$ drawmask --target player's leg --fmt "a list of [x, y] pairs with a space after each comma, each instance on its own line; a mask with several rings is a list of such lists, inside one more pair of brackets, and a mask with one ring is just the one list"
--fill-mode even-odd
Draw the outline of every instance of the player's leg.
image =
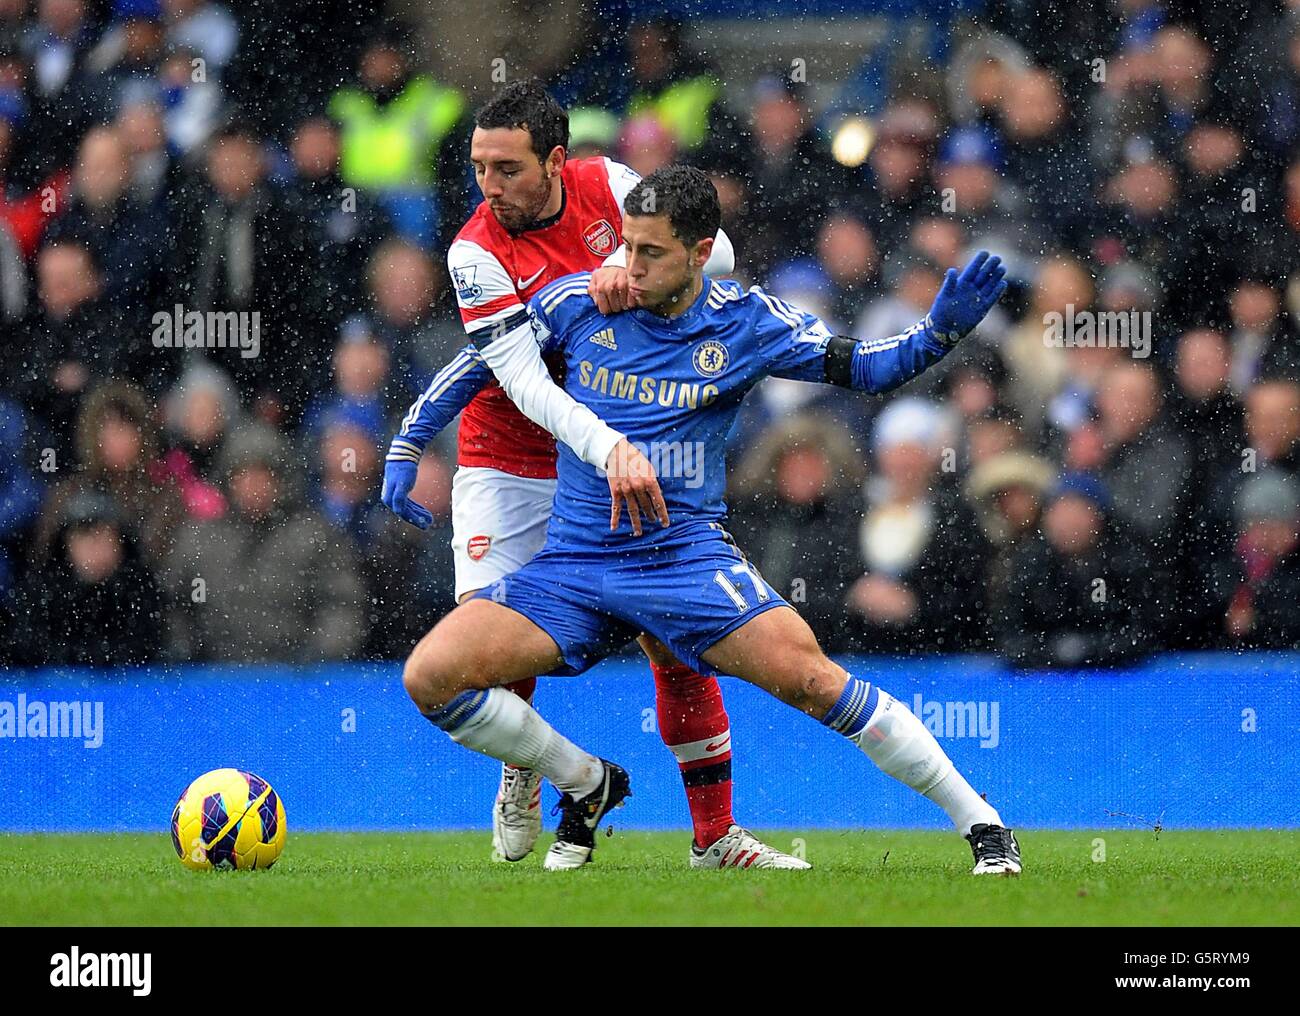
[[[517, 695], [530, 704], [534, 704], [534, 697], [537, 684], [537, 677], [531, 677], [502, 686], [507, 690]], [[457, 605], [465, 604], [482, 590], [482, 585], [457, 594]]]
[[[533, 676], [502, 686], [507, 690], [517, 695], [532, 705], [537, 684], [537, 677]], [[483, 587], [479, 586], [465, 591], [457, 595], [457, 605], [465, 604], [480, 592]]]
[[[884, 771], [942, 806], [959, 830], [970, 839], [977, 856], [976, 872], [1018, 870], [1015, 841], [994, 810], [969, 786], [921, 722], [884, 691], [853, 677], [823, 654], [807, 624], [761, 576], [719, 524], [684, 528], [670, 550], [670, 564], [650, 572], [633, 560], [617, 567], [609, 610], [661, 639], [681, 660], [701, 673], [723, 672], [744, 678], [848, 737]], [[624, 588], [636, 588], [635, 597], [620, 594]]]
[[[540, 771], [563, 790], [586, 792], [596, 784], [602, 770], [598, 759], [573, 745], [552, 729], [527, 702], [503, 686], [555, 669], [563, 662], [560, 649], [553, 638], [529, 618], [491, 599], [475, 598], [449, 612], [415, 647], [403, 668], [403, 686], [423, 715], [462, 745], [507, 763]], [[485, 640], [482, 633], [491, 631], [494, 637]]]
[[[542, 774], [529, 768], [503, 763], [492, 810], [492, 844], [491, 859], [500, 862], [514, 862], [522, 859], [532, 851], [541, 832], [541, 800]], [[502, 686], [535, 708], [534, 694], [538, 678], [532, 677]], [[480, 590], [471, 589], [458, 596], [458, 603], [465, 603]]]
[[[452, 494], [453, 548], [457, 603], [464, 603], [481, 589], [523, 566], [544, 545], [546, 524], [554, 492], [555, 480], [522, 478], [492, 468], [460, 467], [453, 478]], [[541, 773], [503, 763], [492, 811], [492, 859], [500, 861], [518, 861], [532, 851], [541, 831]], [[535, 676], [505, 686], [535, 707]]]
[[851, 740], [883, 771], [942, 807], [961, 834], [971, 842], [976, 858], [975, 873], [1018, 873], [1020, 869], [1018, 845], [996, 811], [968, 783], [921, 721], [886, 691], [851, 675], [824, 655], [807, 623], [791, 608], [784, 604], [776, 609], [765, 610], [727, 634], [701, 654], [708, 665], [750, 681]]
[[655, 684], [657, 721], [661, 738], [676, 758], [684, 784], [696, 845], [705, 846], [724, 836], [735, 822], [732, 814], [731, 739], [729, 723], [716, 677], [704, 677], [682, 663], [655, 637], [643, 634], [637, 639], [649, 660]]
[[700, 674], [681, 662], [661, 641], [644, 633], [637, 639], [649, 660], [655, 683], [657, 720], [660, 735], [677, 760], [685, 788], [694, 834], [688, 861], [693, 868], [735, 867], [801, 869], [811, 866], [760, 841], [737, 823], [732, 815], [731, 732], [718, 678]]
[[548, 868], [577, 867], [589, 860], [595, 845], [595, 828], [604, 815], [631, 793], [625, 771], [581, 749], [558, 733], [529, 704], [500, 686], [548, 671], [579, 673], [631, 639], [636, 631], [591, 609], [590, 583], [600, 578], [569, 558], [556, 561], [544, 552], [522, 569], [507, 576], [447, 615], [414, 649], [402, 675], [406, 690], [424, 715], [462, 745], [506, 763], [542, 772], [562, 792], [560, 825], [544, 866]]

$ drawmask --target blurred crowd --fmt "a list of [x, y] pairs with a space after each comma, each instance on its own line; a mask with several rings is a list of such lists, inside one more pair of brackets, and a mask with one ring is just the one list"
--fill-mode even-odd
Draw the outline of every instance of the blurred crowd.
[[[732, 438], [731, 530], [770, 583], [799, 607], [829, 651], [904, 654], [992, 651], [1024, 667], [1118, 664], [1164, 648], [1300, 647], [1300, 0], [1237, 8], [1116, 0], [1060, 15], [1058, 3], [1006, 0], [955, 31], [943, 62], [901, 77], [877, 111], [844, 119], [786, 59], [740, 85], [669, 20], [632, 25], [617, 74], [591, 75], [571, 104], [571, 155], [607, 154], [644, 173], [679, 159], [705, 168], [716, 182], [742, 278], [821, 316], [836, 332], [874, 339], [900, 332], [925, 314], [946, 268], [984, 247], [1004, 256], [1015, 284], [1001, 305], [941, 366], [885, 399], [773, 378], [750, 395]], [[465, 158], [476, 96], [441, 81], [404, 27], [362, 3], [352, 32], [257, 20], [267, 9], [195, 0], [0, 0], [0, 657], [13, 664], [400, 658], [451, 604], [450, 503], [454, 432], [430, 447], [414, 495], [436, 518], [425, 533], [397, 521], [378, 501], [384, 447], [406, 407], [464, 342], [442, 252], [477, 200]], [[256, 347], [186, 348], [177, 325], [191, 312], [243, 313], [256, 324]], [[1053, 342], [1048, 323], [1110, 314], [1147, 327], [1149, 345]]]

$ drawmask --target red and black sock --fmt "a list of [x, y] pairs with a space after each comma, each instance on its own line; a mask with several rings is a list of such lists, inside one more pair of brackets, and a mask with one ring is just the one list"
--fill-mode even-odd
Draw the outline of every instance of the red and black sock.
[[662, 667], [652, 663], [651, 668], [655, 679], [658, 722], [661, 737], [677, 759], [685, 788], [697, 846], [706, 847], [727, 833], [734, 820], [732, 808], [731, 738], [728, 719], [717, 678], [702, 676], [684, 664]]

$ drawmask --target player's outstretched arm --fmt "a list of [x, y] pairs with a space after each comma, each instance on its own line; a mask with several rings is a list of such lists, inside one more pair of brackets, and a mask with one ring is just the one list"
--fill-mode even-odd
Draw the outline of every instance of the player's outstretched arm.
[[462, 348], [452, 360], [439, 371], [425, 391], [408, 410], [399, 433], [393, 439], [386, 455], [381, 500], [400, 518], [423, 530], [431, 524], [432, 516], [425, 507], [408, 498], [417, 476], [419, 461], [428, 442], [449, 424], [492, 378], [492, 374], [473, 345], [469, 344]]
[[1002, 296], [1008, 286], [1005, 280], [1006, 271], [999, 256], [980, 250], [958, 275], [957, 269], [949, 268], [927, 318], [932, 324], [937, 335], [949, 348], [975, 328]]
[[979, 323], [1006, 291], [1005, 270], [997, 256], [980, 251], [960, 273], [949, 268], [929, 313], [901, 335], [861, 342], [845, 336], [832, 336], [826, 344], [823, 380], [833, 384], [874, 393], [888, 392], [910, 380], [940, 360]]
[[581, 404], [556, 384], [542, 358], [541, 350], [551, 333], [522, 307], [515, 315], [473, 334], [475, 347], [504, 390], [521, 412], [571, 448], [584, 461], [602, 469], [623, 435], [609, 427], [588, 407]]
[[[548, 327], [530, 320], [531, 315], [520, 300], [514, 279], [494, 254], [476, 243], [458, 238], [448, 250], [447, 261], [463, 323], [477, 351], [509, 397], [525, 415], [571, 448], [583, 461], [602, 469], [622, 436], [555, 384], [540, 354], [551, 335]], [[585, 281], [569, 276], [550, 284], [567, 292], [585, 290]]]

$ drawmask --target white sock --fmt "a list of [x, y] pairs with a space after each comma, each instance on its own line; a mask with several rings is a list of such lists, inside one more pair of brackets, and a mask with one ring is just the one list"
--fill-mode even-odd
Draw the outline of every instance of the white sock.
[[997, 811], [984, 800], [955, 768], [934, 737], [921, 721], [902, 704], [877, 686], [877, 705], [870, 718], [860, 732], [850, 737], [882, 771], [917, 791], [943, 808], [962, 836], [966, 836], [974, 823], [1003, 825]]
[[1003, 825], [998, 812], [974, 790], [960, 772], [953, 768], [943, 779], [924, 795], [937, 804], [946, 812], [963, 837], [967, 836], [974, 824], [983, 823], [994, 825]]
[[[535, 688], [534, 693], [527, 696], [520, 695], [518, 696], [535, 709], [537, 708], [534, 704]], [[528, 767], [515, 765], [511, 763], [503, 763], [511, 768], [526, 772], [533, 771]], [[511, 689], [514, 694], [518, 695], [520, 693], [516, 692]]]
[[534, 769], [546, 776], [560, 790], [581, 798], [595, 789], [603, 778], [603, 765], [598, 758], [584, 751], [560, 734], [523, 699], [504, 688], [492, 688], [485, 692], [465, 692], [428, 719], [444, 729], [458, 744], [517, 767]]

